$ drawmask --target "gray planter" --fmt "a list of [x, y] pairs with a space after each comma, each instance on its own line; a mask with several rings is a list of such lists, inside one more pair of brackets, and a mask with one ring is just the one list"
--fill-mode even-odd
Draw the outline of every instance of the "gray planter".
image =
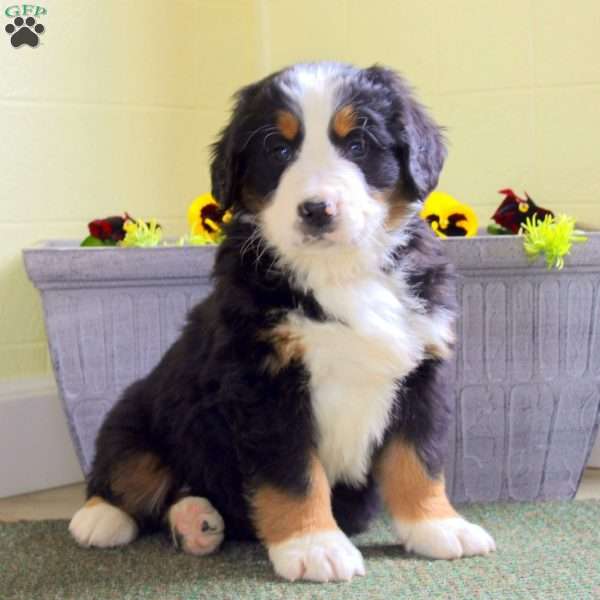
[[466, 240], [455, 239], [446, 241], [448, 253], [461, 274], [458, 288], [461, 316], [458, 326], [459, 341], [452, 376], [454, 393], [456, 426], [451, 429], [451, 451], [455, 455], [448, 462], [447, 479], [454, 501], [565, 499], [574, 497], [597, 434], [600, 415], [600, 233], [591, 233], [586, 244], [574, 246], [563, 271], [547, 271], [542, 260], [532, 266], [525, 256], [521, 239], [489, 236]]
[[[456, 419], [450, 433], [450, 446], [446, 477], [449, 493], [455, 502], [507, 500], [566, 499], [574, 496], [597, 433], [600, 417], [600, 233], [590, 234], [588, 243], [574, 248], [563, 271], [547, 271], [542, 263], [530, 265], [524, 255], [520, 238], [490, 237], [446, 240], [446, 249], [461, 275], [458, 288], [461, 306], [456, 357], [449, 374]], [[208, 276], [214, 255], [214, 248], [81, 249], [70, 243], [52, 242], [23, 251], [28, 274], [42, 295], [48, 336], [53, 365], [73, 439], [84, 471], [88, 472], [93, 458], [95, 436], [104, 416], [127, 384], [149, 372], [176, 337], [188, 310], [211, 290]]]

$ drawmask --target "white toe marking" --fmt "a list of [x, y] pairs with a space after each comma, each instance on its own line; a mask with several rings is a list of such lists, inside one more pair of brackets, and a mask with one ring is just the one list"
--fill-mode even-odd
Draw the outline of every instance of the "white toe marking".
[[129, 515], [120, 509], [106, 502], [102, 502], [91, 506], [85, 506], [76, 512], [69, 525], [69, 530], [78, 543], [83, 546], [108, 547], [121, 546], [129, 543], [136, 538], [138, 530], [136, 523]]
[[321, 582], [334, 581], [349, 581], [355, 575], [363, 576], [365, 572], [364, 562], [360, 552], [341, 531], [327, 531], [296, 537], [278, 544], [271, 545], [268, 549], [269, 556], [276, 573], [282, 577], [291, 581], [302, 579]]
[[465, 556], [484, 555], [496, 550], [496, 546], [492, 537], [481, 527], [467, 521], [461, 517], [423, 521], [415, 523], [410, 523], [399, 521], [395, 522], [397, 533], [406, 550], [431, 558], [442, 559], [453, 559]]
[[175, 542], [181, 541], [182, 548], [185, 552], [196, 555], [204, 555], [214, 552], [223, 541], [225, 525], [221, 516], [218, 512], [206, 498], [189, 496], [175, 503], [169, 510], [168, 519]]

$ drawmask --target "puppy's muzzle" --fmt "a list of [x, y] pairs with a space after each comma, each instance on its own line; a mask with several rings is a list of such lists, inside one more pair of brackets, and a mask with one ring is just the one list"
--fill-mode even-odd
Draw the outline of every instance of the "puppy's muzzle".
[[301, 228], [304, 233], [317, 237], [332, 231], [335, 227], [335, 221], [336, 211], [334, 205], [330, 202], [322, 200], [319, 198], [310, 198], [298, 205], [297, 212], [301, 222]]

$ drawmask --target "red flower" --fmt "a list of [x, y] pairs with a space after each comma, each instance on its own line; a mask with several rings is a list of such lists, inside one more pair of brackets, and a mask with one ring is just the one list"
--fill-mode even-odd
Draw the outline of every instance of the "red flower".
[[103, 241], [108, 241], [117, 242], [123, 240], [125, 233], [123, 226], [126, 221], [131, 220], [131, 217], [126, 213], [124, 217], [118, 216], [112, 216], [102, 219], [98, 219], [91, 221], [88, 225], [90, 235]]
[[555, 216], [552, 211], [539, 207], [526, 193], [524, 198], [519, 197], [513, 190], [506, 188], [499, 191], [505, 198], [491, 218], [499, 225], [510, 231], [514, 234], [518, 234], [522, 226], [526, 222], [527, 218], [537, 217], [541, 221], [547, 215]]

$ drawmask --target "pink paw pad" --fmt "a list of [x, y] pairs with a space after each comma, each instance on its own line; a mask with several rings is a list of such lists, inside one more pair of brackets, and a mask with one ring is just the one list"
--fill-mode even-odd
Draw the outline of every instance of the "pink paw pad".
[[206, 555], [216, 550], [222, 542], [224, 535], [224, 523], [222, 517], [207, 499], [199, 497], [184, 497], [169, 509], [168, 519], [174, 544], [188, 553], [196, 555]]

